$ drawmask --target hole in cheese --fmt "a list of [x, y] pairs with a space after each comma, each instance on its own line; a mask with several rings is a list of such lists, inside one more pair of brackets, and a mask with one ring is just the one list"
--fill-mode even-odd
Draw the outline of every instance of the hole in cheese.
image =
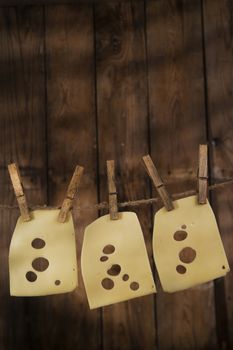
[[176, 267], [176, 271], [181, 274], [183, 274], [187, 271], [186, 270], [185, 266], [181, 265], [177, 265]]
[[101, 283], [104, 289], [110, 290], [111, 289], [114, 287], [114, 283], [110, 278], [106, 278], [104, 279], [103, 279]]
[[60, 280], [56, 280], [55, 282], [55, 286], [56, 284], [57, 286], [61, 284], [61, 281]]
[[186, 247], [184, 248], [180, 251], [179, 256], [180, 260], [185, 263], [189, 263], [193, 262], [196, 257], [196, 251], [190, 247]]
[[102, 256], [100, 259], [101, 262], [104, 262], [108, 260], [108, 257], [106, 256]]
[[130, 289], [135, 291], [139, 289], [139, 283], [137, 282], [132, 282], [130, 285]]
[[187, 232], [182, 230], [179, 230], [175, 232], [173, 236], [176, 241], [181, 241], [185, 239], [186, 239], [187, 235]]
[[117, 264], [113, 264], [115, 265], [110, 266], [112, 267], [106, 272], [110, 275], [115, 276], [119, 275], [119, 274], [121, 271], [121, 266]]
[[181, 227], [181, 228], [185, 230], [187, 227], [184, 223]]
[[32, 263], [32, 267], [37, 271], [41, 272], [45, 271], [48, 267], [49, 266], [49, 262], [46, 258], [40, 257], [35, 259], [34, 259]]
[[103, 253], [106, 254], [111, 254], [115, 251], [115, 247], [112, 245], [106, 245], [103, 249]]
[[33, 271], [28, 271], [26, 274], [26, 279], [30, 282], [35, 282], [37, 278], [36, 272], [35, 274]]
[[35, 238], [32, 242], [31, 244], [33, 248], [38, 249], [42, 249], [45, 245], [46, 244], [44, 240], [39, 238]]
[[129, 275], [128, 274], [124, 274], [122, 277], [123, 281], [127, 281], [129, 279]]

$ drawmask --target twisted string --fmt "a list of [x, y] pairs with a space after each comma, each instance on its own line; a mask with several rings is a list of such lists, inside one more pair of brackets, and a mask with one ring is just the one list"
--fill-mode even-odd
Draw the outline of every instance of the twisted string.
[[[138, 200], [134, 200], [118, 203], [118, 207], [121, 208], [128, 207], [132, 207], [144, 205], [154, 204], [162, 200], [158, 197], [153, 197], [155, 198], [142, 199]], [[89, 210], [93, 210], [95, 209], [97, 210], [106, 209], [110, 208], [108, 202], [102, 202], [92, 205], [88, 206], [84, 206], [76, 205], [73, 207], [73, 211]], [[179, 199], [191, 196], [197, 194], [197, 190], [188, 190], [183, 192], [175, 194], [171, 196], [173, 200]], [[210, 191], [222, 188], [223, 187], [233, 184], [233, 179], [230, 179], [230, 180], [215, 184], [209, 186], [208, 189]], [[31, 205], [28, 207], [32, 210], [39, 209], [59, 209], [62, 207], [58, 206], [51, 206], [43, 205], [31, 206]], [[18, 209], [18, 205], [0, 205], [0, 210]]]

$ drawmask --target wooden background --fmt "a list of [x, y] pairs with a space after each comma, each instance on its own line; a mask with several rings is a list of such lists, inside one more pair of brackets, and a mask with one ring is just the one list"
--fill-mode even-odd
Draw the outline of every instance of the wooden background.
[[[70, 4], [57, 4], [43, 5], [41, 1], [0, 1], [0, 183], [1, 205], [16, 205], [6, 166], [9, 162], [16, 161], [20, 166], [27, 196], [31, 204], [60, 205], [75, 165], [80, 164], [86, 168], [79, 194], [80, 204], [89, 205], [107, 199], [106, 159], [115, 159], [117, 167], [117, 183], [120, 200], [149, 198], [154, 192], [139, 159], [145, 154], [150, 153], [172, 193], [196, 188], [198, 144], [208, 142], [210, 151], [210, 183], [222, 181], [233, 177], [233, 4], [231, 0], [202, 0], [101, 1]], [[89, 310], [81, 276], [79, 272], [79, 288], [72, 293], [40, 298], [15, 298], [9, 296], [8, 267], [8, 248], [19, 210], [0, 207], [0, 350], [34, 349], [63, 350], [86, 349], [90, 350], [185, 349], [233, 349], [233, 279], [232, 272], [225, 278], [182, 292], [171, 294], [163, 293], [159, 287], [159, 294], [136, 299], [93, 311]], [[230, 266], [233, 271], [233, 213], [232, 186], [215, 191], [210, 198], [219, 223]], [[151, 244], [153, 212], [158, 208], [142, 206], [135, 209], [139, 216], [153, 267]], [[79, 261], [84, 228], [99, 215], [95, 210], [75, 212], [77, 250]], [[12, 6], [26, 3], [34, 5]]]

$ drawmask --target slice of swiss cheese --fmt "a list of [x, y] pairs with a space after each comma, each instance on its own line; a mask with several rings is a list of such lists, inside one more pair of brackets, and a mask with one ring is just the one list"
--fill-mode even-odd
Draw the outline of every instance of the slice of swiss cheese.
[[209, 202], [204, 205], [198, 205], [196, 196], [191, 196], [174, 202], [175, 209], [168, 212], [164, 207], [156, 213], [154, 222], [153, 243], [153, 252], [156, 265], [163, 289], [168, 292], [173, 292], [189, 288], [199, 284], [204, 283], [225, 275], [230, 270], [220, 235], [215, 217]]
[[132, 212], [119, 213], [119, 220], [111, 220], [109, 215], [102, 216], [95, 221], [86, 228], [84, 238], [81, 257], [81, 264], [83, 277], [89, 305], [91, 309], [131, 299], [137, 297], [146, 295], [157, 292], [155, 286], [146, 249], [142, 231], [136, 214]]
[[[60, 223], [57, 221], [59, 210], [37, 210], [31, 212], [32, 219], [28, 222], [23, 222], [21, 217], [18, 219], [14, 233], [11, 241], [9, 255], [10, 285], [10, 294], [14, 296], [39, 296], [69, 292], [75, 289], [77, 285], [77, 266], [75, 236], [71, 214], [65, 223]], [[47, 268], [43, 271], [37, 271], [45, 268]]]

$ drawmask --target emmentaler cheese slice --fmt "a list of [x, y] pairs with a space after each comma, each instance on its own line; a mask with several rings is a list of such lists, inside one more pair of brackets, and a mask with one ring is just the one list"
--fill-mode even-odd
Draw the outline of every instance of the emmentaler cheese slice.
[[65, 223], [60, 223], [57, 221], [59, 210], [35, 210], [30, 213], [32, 218], [31, 221], [23, 222], [21, 216], [17, 222], [10, 246], [9, 259], [10, 283], [10, 294], [13, 296], [39, 296], [69, 292], [75, 289], [77, 285], [77, 266], [75, 236], [71, 214]]
[[196, 196], [192, 196], [173, 202], [175, 209], [169, 212], [164, 208], [158, 211], [155, 216], [153, 238], [153, 252], [156, 265], [163, 289], [168, 292], [173, 292], [189, 288], [225, 275], [230, 270], [215, 217], [209, 202], [203, 205], [198, 205]]
[[82, 273], [88, 300], [91, 309], [154, 293], [156, 290], [148, 258], [142, 231], [136, 214], [132, 212], [119, 213], [119, 220], [111, 220], [109, 215], [102, 216], [95, 221], [86, 228], [82, 250], [81, 261]]

